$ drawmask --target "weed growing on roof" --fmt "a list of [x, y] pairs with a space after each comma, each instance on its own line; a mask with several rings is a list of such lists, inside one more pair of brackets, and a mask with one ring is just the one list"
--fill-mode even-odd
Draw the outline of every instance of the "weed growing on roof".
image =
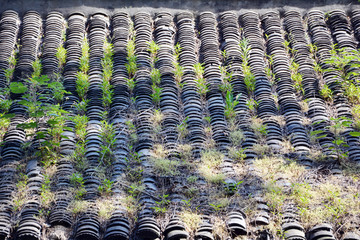
[[184, 75], [184, 68], [180, 65], [179, 61], [179, 57], [182, 49], [179, 43], [177, 43], [174, 48], [175, 52], [174, 54], [175, 60], [173, 63], [174, 67], [175, 68], [173, 72], [175, 76], [175, 79], [177, 83], [180, 83], [183, 75]]
[[[226, 224], [224, 220], [218, 216], [215, 216], [213, 220], [213, 226], [212, 233], [216, 240], [217, 239], [226, 239], [229, 237], [230, 233], [228, 231], [228, 227], [227, 229]], [[236, 237], [239, 238], [240, 236]], [[240, 240], [242, 238], [238, 239]]]
[[110, 165], [113, 159], [113, 149], [115, 145], [116, 140], [116, 136], [115, 127], [111, 124], [106, 121], [101, 121], [101, 135], [102, 143], [100, 152], [101, 154], [101, 162], [108, 166]]
[[219, 152], [214, 149], [209, 149], [211, 150], [206, 150], [201, 153], [201, 163], [202, 163], [199, 169], [200, 174], [210, 183], [214, 183], [218, 184], [222, 183], [225, 178], [224, 174], [220, 173], [219, 172], [219, 168], [221, 163], [223, 162], [224, 156], [223, 154]]
[[156, 57], [157, 53], [160, 48], [159, 45], [157, 45], [155, 41], [151, 41], [148, 46], [148, 50], [150, 53], [150, 57], [152, 61], [152, 68], [153, 68], [156, 61], [157, 61]]
[[150, 160], [152, 162], [155, 172], [162, 176], [172, 176], [177, 175], [180, 173], [177, 171], [177, 167], [181, 164], [179, 162], [175, 160], [171, 160], [166, 158], [156, 157], [151, 157]]
[[28, 187], [27, 188], [28, 180], [28, 176], [24, 174], [20, 173], [18, 176], [17, 182], [16, 185], [17, 191], [13, 193], [13, 201], [14, 205], [13, 207], [14, 211], [18, 211], [21, 210], [21, 209], [25, 203], [28, 197], [27, 195], [27, 191]]
[[36, 59], [31, 65], [32, 65], [33, 72], [31, 76], [31, 78], [33, 78], [40, 77], [42, 70], [42, 65], [40, 59]]
[[244, 82], [250, 95], [252, 95], [255, 89], [255, 81], [256, 83], [255, 77], [251, 72], [251, 70], [249, 64], [248, 64], [250, 57], [251, 48], [247, 39], [245, 38], [241, 40], [239, 44], [242, 61], [242, 68], [244, 76]]
[[291, 52], [292, 50], [290, 47], [290, 41], [286, 40], [285, 39], [283, 43], [282, 43], [285, 48], [287, 52]]
[[183, 199], [182, 201], [185, 205], [186, 207], [190, 208], [192, 204], [191, 203], [192, 198], [191, 198], [187, 200]]
[[11, 67], [15, 67], [18, 59], [17, 60], [18, 49], [14, 49], [16, 50], [13, 50], [8, 60], [8, 62], [10, 66]]
[[249, 67], [247, 67], [243, 70], [244, 72], [244, 82], [247, 88], [251, 95], [254, 92], [255, 88], [255, 84], [256, 80], [255, 77], [250, 71]]
[[[23, 100], [18, 102], [28, 108], [30, 118], [27, 122], [17, 125], [18, 128], [24, 129], [27, 133], [27, 135], [34, 133], [38, 146], [39, 151], [35, 153], [40, 159], [45, 168], [55, 163], [58, 157], [61, 134], [66, 127], [64, 125], [67, 113], [67, 112], [61, 109], [59, 105], [51, 104], [48, 100], [47, 102], [39, 101], [39, 99], [50, 98], [56, 101], [61, 101], [63, 96], [66, 92], [60, 82], [51, 82], [47, 75], [41, 75], [42, 69], [41, 61], [37, 60], [32, 63], [33, 72], [30, 78], [24, 79], [25, 85], [21, 82], [12, 82], [10, 85], [10, 91], [15, 94], [23, 94]], [[45, 88], [52, 90], [52, 95], [48, 94], [44, 96], [41, 90]], [[46, 124], [49, 126], [47, 131], [40, 131], [41, 124]]]
[[[305, 171], [305, 167], [298, 165], [295, 161], [286, 162], [280, 158], [271, 158], [265, 157], [260, 159], [255, 160], [254, 164], [264, 177], [265, 183], [265, 198], [275, 216], [282, 212], [282, 207], [285, 199], [290, 203], [295, 203], [298, 207], [300, 217], [306, 228], [314, 225], [320, 222], [331, 222], [341, 225], [345, 219], [352, 215], [355, 216], [359, 214], [360, 208], [357, 191], [351, 187], [345, 188], [335, 184], [339, 180], [334, 177], [330, 177], [317, 183], [313, 184], [304, 183], [300, 179], [303, 175]], [[290, 187], [286, 188], [279, 185], [272, 179], [280, 175], [285, 179], [292, 183]]]
[[257, 154], [261, 156], [263, 156], [270, 151], [270, 149], [269, 145], [265, 144], [257, 144], [253, 145], [253, 151]]
[[247, 66], [248, 65], [248, 61], [250, 57], [250, 54], [251, 48], [249, 44], [249, 41], [245, 38], [243, 38], [240, 42], [239, 44], [241, 57], [243, 62], [243, 64]]
[[161, 96], [162, 88], [157, 86], [153, 84], [152, 86], [153, 94], [152, 92], [151, 97], [153, 101], [156, 106], [159, 106], [161, 98]]
[[70, 179], [70, 183], [75, 186], [77, 187], [79, 186], [83, 186], [84, 184], [84, 180], [82, 176], [82, 174], [78, 173], [73, 173]]
[[165, 158], [167, 156], [168, 152], [164, 147], [162, 144], [155, 144], [152, 151], [152, 156], [154, 157]]
[[234, 119], [236, 117], [236, 113], [235, 108], [238, 104], [239, 102], [236, 97], [234, 100], [233, 94], [229, 91], [227, 91], [225, 98], [225, 111], [224, 113], [226, 118], [230, 120], [230, 119]]
[[265, 71], [266, 75], [269, 80], [269, 81], [274, 82], [275, 76], [274, 72], [273, 74], [271, 68], [269, 67], [265, 67]]
[[137, 139], [136, 128], [134, 124], [131, 120], [129, 120], [124, 123], [126, 124], [130, 139], [130, 143], [131, 145], [135, 143], [136, 143]]
[[76, 115], [73, 117], [73, 121], [75, 124], [75, 131], [77, 138], [78, 138], [82, 141], [85, 141], [86, 133], [86, 129], [88, 121], [88, 117], [84, 115]]
[[256, 110], [258, 106], [258, 102], [253, 99], [254, 98], [249, 98], [248, 100], [247, 98], [246, 104], [248, 107], [252, 116], [255, 116], [256, 114]]
[[267, 134], [267, 128], [265, 124], [263, 124], [263, 120], [259, 118], [254, 117], [251, 119], [251, 123], [250, 127], [254, 130], [254, 132], [258, 139], [264, 139], [264, 138]]
[[298, 164], [294, 161], [290, 161], [290, 160], [279, 157], [263, 157], [265, 158], [260, 158], [255, 160], [254, 164], [262, 173], [266, 180], [271, 180], [275, 176], [270, 174], [274, 174], [281, 173], [281, 176], [284, 178], [290, 179], [295, 181], [298, 178], [305, 172], [305, 167]]
[[0, 113], [0, 139], [3, 139], [3, 137], [5, 134], [10, 124], [10, 118], [6, 117], [6, 113], [8, 112], [3, 112], [5, 113]]
[[233, 88], [232, 87], [231, 82], [233, 77], [233, 73], [228, 71], [226, 66], [219, 66], [221, 72], [222, 78], [222, 83], [219, 87], [220, 90], [225, 94], [229, 91], [231, 92]]
[[330, 147], [333, 151], [337, 155], [339, 159], [344, 159], [348, 157], [347, 153], [342, 150], [343, 147], [348, 147], [348, 146], [344, 138], [341, 134], [345, 131], [346, 128], [351, 126], [352, 123], [351, 120], [344, 117], [339, 117], [341, 118], [331, 118], [332, 122], [333, 120], [333, 125], [329, 126], [329, 130], [334, 134], [335, 140], [333, 140], [334, 146]]
[[314, 67], [313, 67], [315, 72], [320, 75], [323, 71], [320, 64], [318, 62], [314, 61]]
[[295, 150], [295, 149], [291, 142], [288, 138], [283, 138], [282, 143], [281, 141], [282, 151], [283, 153], [287, 153], [294, 152]]
[[226, 60], [228, 58], [226, 50], [222, 50], [224, 51], [221, 51], [221, 54], [224, 60], [225, 59]]
[[206, 94], [209, 90], [205, 79], [203, 76], [204, 72], [204, 68], [203, 64], [199, 63], [197, 63], [193, 66], [194, 68], [194, 70], [196, 78], [195, 81], [196, 81], [197, 91], [203, 98], [203, 100], [206, 96]]
[[230, 91], [231, 93], [232, 89], [232, 85], [227, 80], [223, 79], [223, 83], [219, 86], [219, 88], [225, 95], [226, 93], [226, 92]]
[[81, 101], [84, 101], [90, 84], [88, 80], [89, 60], [89, 46], [86, 38], [84, 38], [82, 44], [82, 55], [80, 58], [80, 68], [79, 66], [80, 72], [79, 70], [77, 74], [76, 87], [76, 91], [79, 96]]
[[276, 185], [276, 182], [269, 183], [266, 188], [266, 198], [275, 215], [281, 212], [281, 207], [285, 199], [289, 202], [295, 203], [298, 207], [298, 211], [301, 221], [305, 224], [305, 228], [310, 227], [320, 222], [330, 222], [337, 225], [346, 224], [346, 219], [348, 219], [359, 214], [360, 210], [360, 206], [356, 189], [352, 188], [344, 188], [332, 183], [339, 180], [330, 177], [329, 179], [314, 185], [296, 182], [292, 184], [290, 188], [285, 189]]
[[71, 177], [70, 178], [70, 182], [73, 186], [73, 190], [74, 196], [76, 200], [81, 200], [86, 193], [87, 192], [85, 188], [84, 183], [85, 182], [81, 173], [73, 173]]
[[[327, 128], [333, 133], [335, 139], [332, 141], [333, 145], [329, 147], [333, 154], [335, 154], [340, 161], [342, 162], [348, 158], [348, 153], [346, 150], [349, 146], [346, 141], [342, 133], [353, 124], [352, 120], [345, 117], [341, 117], [337, 118], [330, 118], [331, 122], [332, 120], [332, 125]], [[318, 131], [314, 131], [310, 134], [318, 136], [316, 137], [320, 139], [326, 137], [326, 134], [320, 135], [318, 135], [324, 133], [324, 131], [322, 130], [316, 130]], [[360, 136], [360, 132], [349, 132], [350, 135], [355, 137], [359, 137]]]
[[112, 44], [106, 41], [104, 41], [104, 46], [103, 44], [104, 51], [104, 55], [102, 61], [101, 59], [102, 71], [102, 76], [103, 80], [101, 88], [103, 93], [102, 95], [102, 99], [104, 107], [107, 109], [109, 108], [112, 102], [113, 92], [112, 86], [110, 83], [112, 77], [113, 71], [113, 48]]
[[129, 78], [135, 77], [134, 76], [137, 70], [137, 64], [136, 62], [137, 58], [135, 54], [135, 42], [132, 38], [131, 40], [129, 40], [126, 47], [127, 51], [127, 61], [128, 61], [125, 65], [126, 68], [129, 76]]
[[299, 64], [292, 60], [291, 63], [290, 67], [291, 75], [291, 79], [292, 79], [294, 83], [294, 87], [297, 92], [302, 92], [300, 93], [304, 94], [304, 91], [302, 83], [303, 79], [302, 80], [302, 75], [298, 72], [299, 68]]
[[351, 112], [353, 116], [353, 123], [354, 127], [358, 130], [360, 130], [360, 105], [355, 105], [351, 110]]
[[315, 45], [317, 44], [314, 44], [310, 43], [309, 45], [308, 43], [309, 50], [312, 55], [316, 55], [315, 54], [318, 49], [319, 48]]
[[102, 186], [101, 184], [98, 188], [98, 190], [102, 195], [109, 196], [111, 194], [113, 185], [114, 182], [109, 180], [105, 178], [102, 182]]
[[185, 210], [181, 212], [180, 211], [179, 217], [180, 215], [180, 218], [185, 225], [187, 230], [190, 234], [194, 234], [198, 227], [201, 222], [201, 215], [200, 215], [197, 213], [189, 210]]
[[228, 207], [230, 203], [230, 199], [226, 197], [217, 197], [217, 199], [216, 199], [211, 203], [208, 204], [213, 208], [213, 210], [217, 212], [221, 211], [227, 207]]
[[88, 90], [90, 84], [89, 82], [87, 73], [82, 72], [78, 72], [77, 74], [76, 87], [76, 91], [81, 99], [85, 99], [86, 94]]
[[96, 206], [98, 209], [98, 214], [101, 222], [102, 220], [103, 222], [109, 219], [110, 219], [111, 216], [115, 209], [114, 199], [98, 199], [96, 202]]
[[135, 198], [131, 196], [127, 196], [119, 199], [119, 202], [127, 211], [128, 216], [134, 218], [132, 219], [136, 219], [137, 214], [140, 209], [140, 205], [139, 207], [138, 203]]
[[210, 116], [206, 116], [202, 118], [207, 122], [205, 123], [209, 124], [211, 123], [211, 117]]
[[150, 73], [150, 75], [153, 85], [159, 85], [161, 81], [161, 74], [159, 69], [153, 68]]
[[229, 147], [228, 152], [230, 158], [238, 162], [239, 162], [243, 161], [246, 157], [245, 150], [241, 148], [239, 148], [232, 146], [234, 147]]
[[151, 118], [151, 121], [153, 125], [154, 133], [159, 133], [161, 130], [161, 123], [163, 120], [165, 116], [164, 115], [161, 111], [160, 109], [155, 109]]
[[192, 198], [196, 197], [199, 192], [199, 189], [197, 187], [193, 186], [190, 187], [186, 189], [185, 188], [184, 195], [184, 196], [188, 198]]
[[167, 199], [169, 195], [168, 195], [165, 194], [160, 196], [161, 200], [162, 201], [155, 201], [156, 204], [157, 205], [152, 208], [156, 211], [154, 212], [158, 214], [163, 214], [167, 212], [167, 206], [168, 206], [170, 202], [171, 201]]
[[[302, 75], [298, 72], [299, 68], [299, 64], [294, 61], [293, 57], [296, 53], [296, 51], [290, 47], [290, 42], [286, 40], [283, 43], [287, 52], [290, 54], [291, 54], [291, 63], [289, 67], [291, 72], [291, 79], [292, 79], [294, 83], [294, 87], [296, 91], [301, 93], [304, 94], [304, 90], [302, 84]], [[291, 38], [291, 34], [287, 37]]]
[[75, 125], [75, 133], [77, 138], [76, 147], [71, 157], [73, 160], [75, 164], [75, 168], [80, 171], [86, 169], [88, 165], [88, 164], [87, 160], [85, 156], [86, 150], [86, 133], [87, 133], [86, 129], [88, 121], [88, 120], [87, 116], [83, 115], [75, 115], [72, 119]]
[[[326, 60], [326, 63], [331, 65], [342, 74], [340, 83], [345, 90], [345, 94], [351, 103], [355, 104], [360, 102], [360, 87], [357, 86], [353, 79], [354, 76], [358, 76], [360, 74], [356, 71], [347, 72], [346, 69], [357, 68], [360, 66], [359, 62], [360, 60], [360, 51], [356, 50], [351, 50], [344, 48], [338, 49], [335, 43], [330, 51], [331, 57]], [[333, 71], [333, 68], [323, 70], [326, 71]]]
[[188, 123], [187, 125], [188, 117], [187, 117], [177, 126], [177, 130], [179, 134], [179, 139], [184, 140], [188, 134], [189, 132], [187, 128], [188, 128]]
[[[4, 97], [4, 99], [0, 99], [0, 112], [1, 110], [0, 117], [0, 139], [2, 139], [5, 134], [7, 129], [10, 124], [10, 117], [13, 115], [7, 115], [8, 112], [12, 103], [12, 100], [8, 99], [10, 93], [10, 89], [8, 88], [4, 88], [0, 90], [0, 94]], [[13, 72], [15, 68], [14, 67], [10, 62], [9, 65], [10, 65], [8, 69], [5, 69], [5, 76], [8, 83], [10, 83], [11, 77], [12, 79]], [[16, 63], [16, 58], [15, 60], [15, 65]]]
[[302, 112], [307, 113], [309, 111], [309, 107], [308, 102], [310, 100], [306, 99], [304, 100], [299, 102], [300, 107], [302, 111]]
[[322, 97], [326, 100], [331, 101], [333, 100], [333, 93], [332, 91], [327, 84], [324, 84], [322, 88], [320, 89], [320, 93]]
[[151, 64], [152, 69], [150, 73], [150, 76], [153, 83], [152, 85], [152, 89], [153, 93], [152, 92], [151, 97], [155, 105], [158, 107], [161, 99], [161, 94], [162, 90], [163, 89], [158, 86], [160, 84], [161, 80], [161, 74], [159, 69], [155, 69], [155, 62], [157, 61], [156, 54], [157, 56], [157, 51], [161, 48], [153, 41], [152, 40], [149, 44], [148, 51], [150, 52]]
[[132, 92], [135, 86], [135, 82], [134, 77], [137, 70], [137, 58], [135, 54], [135, 43], [134, 39], [132, 39], [128, 41], [127, 46], [127, 61], [128, 61], [125, 65], [129, 77], [127, 80], [127, 85], [129, 88]]
[[233, 145], [238, 146], [240, 146], [243, 141], [245, 140], [245, 136], [242, 130], [240, 129], [230, 132], [230, 139]]
[[191, 159], [192, 153], [192, 146], [189, 144], [178, 144], [177, 147], [178, 153], [179, 151], [180, 156], [183, 161], [187, 162]]
[[220, 152], [214, 149], [209, 149], [211, 150], [206, 150], [201, 153], [201, 160], [204, 165], [206, 165], [210, 167], [218, 167], [222, 162], [224, 158], [224, 155]]
[[82, 54], [80, 58], [80, 66], [79, 68], [81, 72], [88, 73], [89, 69], [89, 45], [88, 41], [86, 37], [83, 38], [81, 49], [82, 53]]
[[196, 176], [191, 176], [187, 177], [187, 182], [190, 183], [195, 183], [198, 179], [198, 177]]
[[174, 69], [175, 81], [176, 79], [177, 83], [180, 83], [181, 81], [181, 79], [184, 74], [184, 70], [182, 66], [177, 62], [174, 62], [175, 71]]
[[264, 188], [266, 192], [265, 191], [265, 196], [264, 198], [269, 206], [272, 212], [275, 216], [280, 213], [282, 212], [282, 207], [286, 198], [286, 196], [282, 187], [278, 186], [277, 186], [275, 181], [269, 181], [269, 182], [265, 184]]
[[351, 83], [347, 82], [345, 88], [345, 94], [351, 103], [355, 104], [359, 104], [360, 102], [360, 87], [357, 86], [353, 83]]
[[9, 66], [8, 68], [4, 70], [5, 72], [5, 77], [8, 84], [9, 84], [13, 76], [13, 75], [17, 61], [16, 54], [18, 53], [14, 50], [11, 55], [8, 60]]
[[51, 205], [52, 202], [54, 201], [55, 197], [53, 192], [51, 192], [51, 181], [49, 176], [48, 175], [44, 175], [44, 180], [42, 184], [41, 183], [40, 194], [40, 200], [41, 204], [43, 207], [48, 209]]
[[[8, 99], [1, 99], [0, 102], [0, 109], [4, 115], [5, 114], [9, 111], [9, 110], [12, 103], [12, 100]], [[9, 96], [10, 92], [11, 91], [7, 88], [0, 91], [0, 94], [5, 97]]]
[[62, 69], [66, 61], [67, 51], [64, 47], [63, 45], [62, 45], [57, 48], [56, 56], [59, 62], [58, 65], [59, 63], [59, 69]]
[[136, 184], [141, 185], [141, 182], [143, 170], [141, 166], [137, 166], [133, 164], [131, 165], [129, 164], [127, 168], [126, 176], [127, 180], [131, 182]]
[[38, 138], [44, 137], [47, 138], [40, 146], [39, 151], [42, 160], [41, 161], [45, 167], [47, 167], [55, 163], [60, 156], [59, 154], [60, 148], [60, 141], [63, 136], [62, 135], [63, 131], [69, 129], [65, 125], [66, 116], [67, 112], [59, 108], [59, 104], [51, 107], [48, 111], [49, 120], [47, 120], [48, 128], [46, 133], [39, 131], [38, 130], [36, 134]]
[[103, 104], [106, 108], [109, 108], [112, 102], [113, 93], [112, 84], [111, 86], [110, 82], [104, 81], [101, 87], [103, 94], [102, 98]]
[[200, 173], [205, 179], [208, 183], [217, 184], [222, 184], [225, 179], [225, 175], [222, 173], [214, 172], [214, 170], [213, 170], [208, 167], [204, 166], [200, 166], [199, 171]]
[[74, 200], [69, 204], [69, 208], [68, 210], [75, 216], [79, 215], [80, 213], [84, 213], [88, 208], [90, 205], [91, 204], [87, 201], [83, 200]]
[[137, 198], [141, 192], [145, 190], [145, 186], [140, 182], [134, 182], [136, 183], [132, 183], [129, 187], [128, 189], [129, 195], [130, 193], [132, 197]]
[[128, 88], [129, 88], [130, 91], [133, 91], [135, 87], [136, 83], [135, 84], [135, 79], [133, 78], [128, 78], [126, 83]]
[[226, 196], [231, 196], [238, 192], [238, 189], [239, 191], [241, 185], [243, 182], [244, 181], [240, 181], [232, 183], [228, 183], [224, 181], [223, 183], [224, 185], [224, 192]]

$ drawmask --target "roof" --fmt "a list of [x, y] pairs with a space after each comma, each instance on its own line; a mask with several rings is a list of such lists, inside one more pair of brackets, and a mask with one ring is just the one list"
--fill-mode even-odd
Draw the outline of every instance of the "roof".
[[272, 9], [264, 11], [178, 11], [152, 10], [107, 12], [101, 10], [89, 15], [74, 9], [72, 13], [49, 10], [45, 16], [34, 10], [21, 14], [12, 10], [3, 11], [0, 21], [0, 39], [1, 135], [2, 139], [0, 169], [0, 239], [16, 238], [21, 239], [170, 239], [312, 239], [327, 238], [358, 239], [359, 190], [360, 132], [360, 102], [359, 69], [360, 11], [353, 7], [328, 11], [316, 10]]

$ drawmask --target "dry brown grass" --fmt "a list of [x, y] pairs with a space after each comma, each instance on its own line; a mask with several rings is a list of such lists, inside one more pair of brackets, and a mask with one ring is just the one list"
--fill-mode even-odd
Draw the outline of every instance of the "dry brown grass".
[[234, 130], [236, 131], [231, 131], [230, 134], [230, 139], [233, 145], [237, 146], [241, 145], [241, 144], [245, 139], [245, 138], [244, 134], [242, 130]]
[[280, 126], [280, 127], [284, 127], [286, 123], [284, 116], [280, 115], [276, 115], [278, 116], [273, 116], [269, 119], [275, 120]]
[[111, 217], [111, 215], [115, 209], [115, 204], [114, 206], [115, 200], [111, 198], [101, 198], [103, 199], [99, 199], [96, 201], [96, 205], [98, 209], [98, 213], [100, 221], [103, 222], [107, 220]]
[[216, 216], [212, 216], [213, 221], [213, 234], [215, 238], [215, 239], [219, 239], [224, 240], [228, 238], [229, 237], [229, 233], [227, 229], [226, 224], [222, 218]]
[[295, 181], [303, 174], [305, 173], [305, 168], [294, 161], [292, 161], [286, 162], [284, 158], [278, 157], [269, 157], [265, 157], [259, 158], [255, 160], [254, 164], [256, 168], [260, 171], [261, 175], [264, 180], [272, 180], [275, 176], [275, 175]]
[[201, 216], [197, 213], [193, 211], [188, 210], [184, 210], [179, 214], [181, 219], [184, 223], [188, 232], [192, 234], [194, 234], [196, 231], [198, 227], [201, 222]]
[[308, 113], [309, 108], [308, 103], [305, 101], [300, 101], [299, 104], [301, 108], [302, 112], [306, 113], [307, 111]]
[[189, 144], [180, 144], [177, 146], [177, 150], [178, 150], [183, 161], [189, 161], [191, 159], [192, 153], [192, 146]]
[[[307, 229], [318, 223], [327, 222], [337, 226], [349, 227], [348, 220], [352, 217], [360, 215], [360, 205], [358, 189], [357, 178], [342, 176], [340, 178], [336, 176], [327, 176], [318, 182], [304, 183], [303, 177], [307, 174], [310, 174], [303, 166], [298, 165], [295, 161], [287, 161], [281, 158], [272, 158], [264, 157], [255, 161], [254, 165], [259, 170], [261, 175], [265, 182], [264, 187], [264, 197], [274, 214], [272, 232], [277, 233], [275, 228], [279, 227], [280, 219], [276, 218], [282, 211], [283, 203], [294, 203], [298, 208], [298, 212], [303, 226]], [[289, 187], [284, 187], [275, 181], [280, 177], [291, 183]], [[311, 174], [318, 174], [316, 171]]]
[[224, 156], [223, 154], [219, 152], [214, 149], [209, 149], [211, 150], [206, 150], [202, 152], [201, 157], [201, 163], [198, 169], [201, 175], [205, 178], [207, 182], [212, 183], [222, 183], [225, 178], [224, 174], [220, 173], [219, 168], [220, 164], [223, 162]]
[[291, 140], [285, 139], [287, 140], [283, 140], [281, 144], [283, 148], [283, 150], [282, 148], [283, 153], [287, 153], [294, 152], [294, 150], [295, 150], [290, 141]]
[[79, 215], [80, 213], [84, 213], [89, 206], [90, 206], [90, 203], [84, 200], [73, 200], [69, 205], [68, 211], [69, 210], [75, 216]]
[[262, 156], [269, 152], [270, 150], [270, 149], [269, 145], [265, 144], [256, 144], [253, 146], [253, 150], [256, 154], [257, 152], [257, 155]]

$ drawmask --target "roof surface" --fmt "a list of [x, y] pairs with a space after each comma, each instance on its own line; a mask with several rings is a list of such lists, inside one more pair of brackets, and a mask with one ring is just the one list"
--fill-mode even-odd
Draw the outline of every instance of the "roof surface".
[[360, 204], [358, 190], [360, 151], [360, 54], [358, 50], [360, 38], [360, 12], [355, 5], [332, 5], [329, 1], [314, 9], [311, 4], [278, 8], [280, 2], [257, 2], [253, 5], [265, 7], [258, 11], [227, 8], [251, 3], [226, 2], [223, 8], [217, 3], [206, 5], [213, 11], [203, 11], [198, 2], [192, 4], [189, 11], [182, 10], [180, 1], [164, 5], [174, 10], [138, 8], [141, 4], [134, 2], [134, 8], [120, 10], [107, 7], [96, 10], [97, 1], [82, 10], [78, 2], [64, 1], [64, 7], [47, 1], [43, 7], [62, 11], [24, 11], [25, 6], [20, 9], [3, 11], [0, 21], [0, 69], [1, 107], [0, 216], [0, 239], [169, 239], [358, 239]]

